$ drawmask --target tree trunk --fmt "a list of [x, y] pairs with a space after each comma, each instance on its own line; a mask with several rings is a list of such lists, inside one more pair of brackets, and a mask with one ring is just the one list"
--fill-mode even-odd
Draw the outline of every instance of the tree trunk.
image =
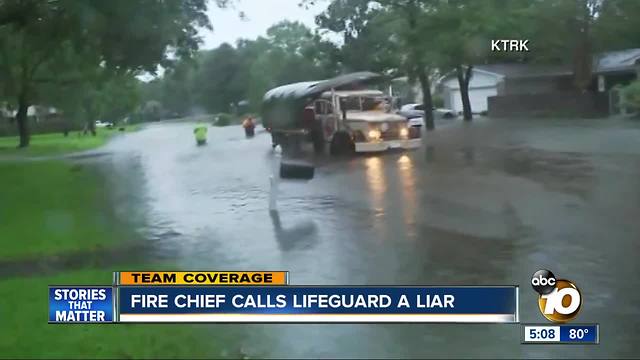
[[424, 67], [420, 67], [417, 69], [419, 81], [421, 85], [424, 109], [424, 121], [426, 130], [430, 131], [435, 129], [433, 113], [432, 97], [431, 93], [430, 82], [425, 70]]
[[416, 0], [412, 0], [406, 4], [405, 9], [409, 25], [410, 33], [409, 39], [411, 58], [413, 60], [411, 67], [413, 74], [417, 76], [421, 86], [424, 110], [424, 114], [423, 116], [425, 125], [427, 132], [435, 129], [433, 114], [433, 109], [430, 82], [428, 75], [426, 71], [426, 67], [421, 59], [423, 55], [418, 49], [416, 45], [420, 43], [419, 35], [420, 36], [417, 25], [418, 8], [418, 4]]
[[18, 147], [23, 148], [28, 147], [30, 142], [30, 137], [28, 119], [28, 109], [29, 105], [28, 103], [27, 96], [24, 92], [19, 95], [18, 100], [18, 108], [16, 116], [16, 120], [20, 139]]
[[590, 23], [592, 19], [591, 9], [586, 1], [583, 3], [578, 3], [580, 13], [576, 20], [576, 40], [574, 40], [575, 46], [573, 50], [573, 61], [574, 83], [575, 87], [581, 92], [586, 92], [592, 83], [592, 45]]
[[96, 130], [95, 121], [93, 120], [88, 120], [87, 123], [87, 130], [93, 135], [91, 136], [96, 136]]
[[456, 72], [460, 90], [462, 103], [463, 107], [463, 117], [465, 121], [471, 121], [473, 117], [472, 110], [469, 97], [469, 84], [472, 73], [472, 67], [470, 64], [464, 72], [462, 66], [463, 65], [456, 65]]

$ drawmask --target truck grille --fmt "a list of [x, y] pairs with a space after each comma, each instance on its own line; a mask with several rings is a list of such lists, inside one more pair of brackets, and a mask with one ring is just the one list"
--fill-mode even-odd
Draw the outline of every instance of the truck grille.
[[381, 132], [381, 138], [384, 140], [396, 140], [400, 139], [399, 131], [402, 125], [398, 124], [392, 124], [388, 123], [388, 127], [387, 131]]

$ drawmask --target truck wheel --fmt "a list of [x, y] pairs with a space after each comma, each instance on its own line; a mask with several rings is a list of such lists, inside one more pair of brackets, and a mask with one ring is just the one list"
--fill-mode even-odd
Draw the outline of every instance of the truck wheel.
[[342, 132], [337, 132], [333, 137], [330, 148], [331, 155], [346, 155], [355, 152], [355, 146], [349, 134]]

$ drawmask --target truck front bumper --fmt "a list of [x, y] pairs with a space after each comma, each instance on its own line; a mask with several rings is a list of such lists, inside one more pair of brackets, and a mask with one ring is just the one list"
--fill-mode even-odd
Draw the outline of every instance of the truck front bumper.
[[385, 151], [391, 149], [413, 149], [421, 147], [421, 138], [414, 138], [416, 139], [394, 140], [388, 140], [365, 142], [355, 142], [355, 152], [376, 152]]

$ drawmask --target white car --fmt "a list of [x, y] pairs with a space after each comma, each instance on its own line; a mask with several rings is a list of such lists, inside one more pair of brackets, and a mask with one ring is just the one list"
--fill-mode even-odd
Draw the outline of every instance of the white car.
[[405, 104], [400, 107], [400, 111], [419, 110], [415, 107], [422, 105], [420, 104], [415, 103], [411, 103], [409, 104]]
[[99, 128], [108, 127], [113, 127], [113, 123], [109, 122], [103, 122], [99, 120], [98, 119], [95, 123], [95, 126]]
[[[412, 103], [403, 105], [398, 112], [401, 115], [406, 117], [409, 121], [409, 125], [413, 127], [418, 127], [423, 125], [424, 110], [424, 106], [421, 104]], [[437, 119], [451, 119], [457, 117], [454, 111], [449, 109], [439, 108], [433, 108], [434, 117]]]

